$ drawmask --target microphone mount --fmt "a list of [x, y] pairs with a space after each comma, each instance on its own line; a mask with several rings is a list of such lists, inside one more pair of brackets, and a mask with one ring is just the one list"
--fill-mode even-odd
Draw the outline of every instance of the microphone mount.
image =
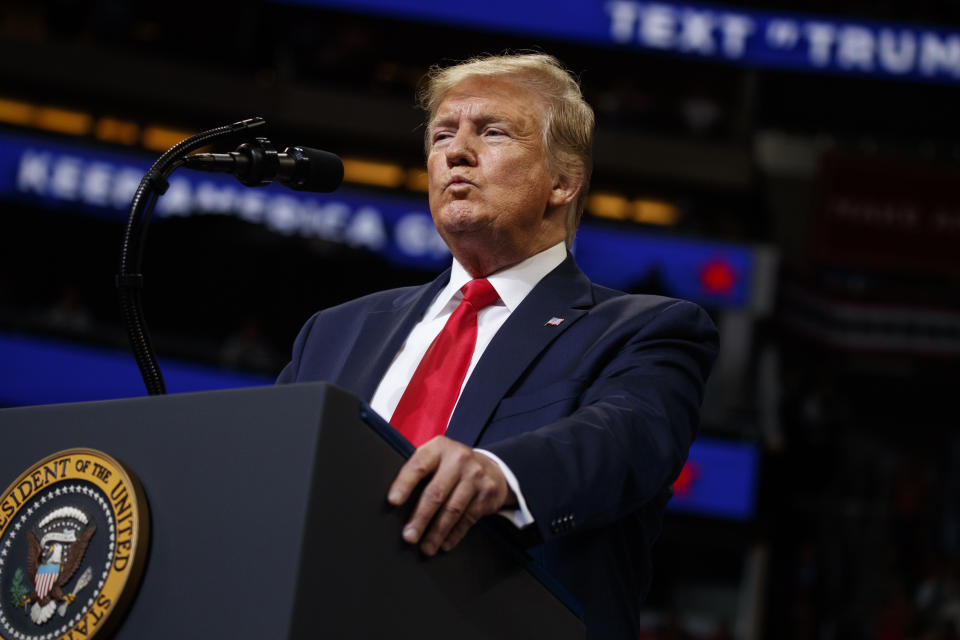
[[288, 147], [282, 152], [277, 152], [272, 142], [263, 136], [240, 145], [235, 151], [228, 153], [205, 153], [190, 155], [185, 158], [184, 164], [187, 168], [196, 170], [229, 173], [237, 177], [243, 185], [254, 187], [264, 186], [276, 180], [295, 190], [318, 192], [332, 192], [339, 186], [343, 178], [343, 165], [341, 160], [332, 153], [300, 146]]
[[[244, 185], [253, 187], [269, 185], [280, 172], [280, 155], [270, 140], [265, 137], [257, 137], [252, 141], [243, 143], [233, 152], [225, 154], [196, 154], [186, 159], [185, 166], [189, 168], [230, 173], [234, 174]], [[289, 157], [284, 157], [285, 165], [293, 164]]]

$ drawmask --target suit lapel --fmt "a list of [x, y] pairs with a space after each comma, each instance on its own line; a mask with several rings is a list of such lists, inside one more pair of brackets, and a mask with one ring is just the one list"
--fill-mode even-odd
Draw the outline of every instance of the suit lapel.
[[[594, 303], [590, 283], [568, 254], [564, 262], [542, 279], [511, 315], [495, 336], [476, 365], [455, 409], [446, 433], [451, 438], [472, 445], [478, 441], [487, 422], [497, 405], [528, 366], [550, 343], [582, 317]], [[558, 326], [546, 324], [553, 317], [564, 319]]]
[[347, 361], [339, 378], [339, 384], [349, 389], [355, 389], [363, 400], [370, 401], [380, 381], [413, 327], [422, 316], [436, 295], [448, 282], [450, 274], [448, 269], [432, 282], [395, 299], [389, 308], [370, 312], [362, 320], [363, 324], [356, 339], [358, 347]]

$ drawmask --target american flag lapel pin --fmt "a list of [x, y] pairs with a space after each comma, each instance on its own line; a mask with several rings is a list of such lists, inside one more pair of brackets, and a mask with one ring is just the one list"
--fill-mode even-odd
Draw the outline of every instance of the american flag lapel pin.
[[545, 324], [544, 326], [557, 326], [561, 324], [564, 320], [564, 319], [560, 317], [551, 317]]

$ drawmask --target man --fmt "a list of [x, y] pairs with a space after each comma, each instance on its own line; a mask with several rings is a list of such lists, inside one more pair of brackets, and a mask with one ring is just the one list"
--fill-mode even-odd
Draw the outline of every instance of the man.
[[388, 490], [388, 501], [402, 505], [422, 478], [430, 478], [401, 536], [427, 555], [452, 549], [480, 516], [501, 512], [540, 541], [530, 552], [580, 600], [591, 638], [636, 638], [639, 605], [650, 584], [650, 547], [658, 533], [665, 505], [695, 434], [703, 386], [716, 351], [716, 330], [701, 309], [692, 304], [660, 297], [628, 295], [591, 284], [567, 252], [581, 214], [591, 167], [593, 116], [574, 79], [550, 55], [530, 54], [478, 58], [431, 74], [420, 100], [428, 115], [426, 142], [430, 209], [437, 229], [455, 257], [452, 267], [431, 284], [374, 294], [315, 314], [301, 332], [279, 382], [326, 380], [355, 392], [419, 447]]

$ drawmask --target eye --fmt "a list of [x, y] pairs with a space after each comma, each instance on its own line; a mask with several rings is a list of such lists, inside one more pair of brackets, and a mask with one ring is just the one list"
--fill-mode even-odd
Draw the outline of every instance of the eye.
[[432, 144], [436, 144], [442, 142], [446, 140], [454, 137], [454, 133], [447, 130], [433, 132], [432, 140]]
[[491, 137], [498, 137], [507, 136], [506, 132], [501, 129], [495, 128], [488, 128], [484, 130], [484, 136]]

